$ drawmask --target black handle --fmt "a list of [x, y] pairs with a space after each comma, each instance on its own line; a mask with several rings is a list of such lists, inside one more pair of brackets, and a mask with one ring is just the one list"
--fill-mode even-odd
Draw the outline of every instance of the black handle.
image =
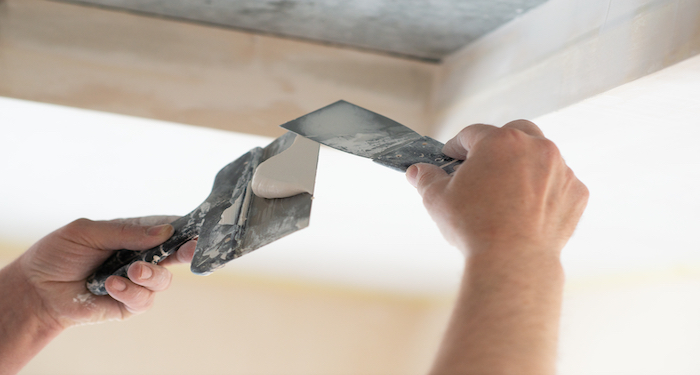
[[442, 153], [444, 144], [436, 140], [429, 137], [422, 137], [416, 140], [388, 150], [379, 155], [374, 157], [372, 160], [380, 164], [399, 171], [405, 172], [409, 166], [419, 163], [427, 163], [435, 165], [445, 170], [448, 174], [452, 174], [457, 166], [461, 164], [463, 160], [454, 159]]
[[199, 228], [189, 214], [176, 220], [172, 224], [175, 230], [173, 235], [166, 241], [160, 245], [145, 251], [118, 250], [99, 267], [87, 280], [86, 285], [89, 291], [96, 295], [107, 295], [105, 284], [107, 278], [113, 275], [127, 277], [127, 271], [130, 265], [138, 261], [144, 261], [156, 264], [160, 262], [176, 251], [181, 246], [187, 242], [197, 237]]

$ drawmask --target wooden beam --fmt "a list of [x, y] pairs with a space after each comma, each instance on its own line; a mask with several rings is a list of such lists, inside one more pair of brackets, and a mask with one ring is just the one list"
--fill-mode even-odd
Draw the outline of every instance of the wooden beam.
[[437, 74], [431, 106], [438, 137], [445, 138], [452, 136], [466, 124], [484, 122], [499, 125], [516, 118], [532, 118], [549, 113], [677, 63], [700, 52], [700, 3], [696, 0], [591, 0], [587, 1], [551, 0], [483, 38], [446, 59]]
[[274, 136], [284, 133], [278, 125], [340, 99], [344, 99], [385, 114], [423, 133], [428, 130], [426, 106], [436, 65], [306, 42], [262, 36], [224, 29], [97, 8], [42, 0], [7, 0], [0, 3], [0, 95], [17, 98], [256, 134]]

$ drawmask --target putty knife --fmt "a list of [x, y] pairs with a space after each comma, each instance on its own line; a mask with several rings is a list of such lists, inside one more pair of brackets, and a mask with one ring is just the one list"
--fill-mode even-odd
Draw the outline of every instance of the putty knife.
[[341, 100], [280, 126], [307, 138], [336, 149], [356, 155], [369, 158], [378, 163], [397, 170], [405, 172], [408, 167], [417, 163], [427, 163], [436, 165], [451, 174], [462, 161], [451, 158], [442, 153], [443, 144], [429, 137], [422, 136], [404, 125], [378, 114], [345, 101]]
[[86, 282], [88, 290], [97, 295], [106, 295], [105, 282], [109, 276], [116, 275], [126, 277], [129, 266], [136, 261], [144, 261], [156, 264], [168, 257], [187, 241], [199, 237], [191, 267], [192, 272], [198, 274], [208, 274], [230, 261], [309, 225], [312, 198], [311, 194], [305, 193], [286, 198], [268, 199], [257, 197], [252, 193], [251, 180], [256, 167], [264, 161], [288, 148], [297, 136], [293, 133], [286, 133], [263, 149], [258, 147], [251, 150], [219, 171], [215, 179], [211, 193], [204, 202], [188, 214], [171, 223], [175, 230], [173, 236], [161, 245], [145, 251], [118, 250], [104, 262]]

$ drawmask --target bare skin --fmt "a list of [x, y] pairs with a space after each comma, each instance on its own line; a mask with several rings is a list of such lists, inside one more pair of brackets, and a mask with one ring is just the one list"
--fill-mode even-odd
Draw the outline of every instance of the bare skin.
[[141, 262], [133, 264], [128, 271], [129, 279], [113, 276], [106, 281], [107, 296], [93, 296], [86, 289], [85, 282], [90, 273], [116, 249], [146, 250], [167, 240], [174, 233], [170, 224], [156, 225], [173, 221], [172, 217], [154, 217], [148, 218], [96, 222], [85, 219], [80, 219], [48, 235], [34, 245], [20, 257], [0, 271], [0, 374], [15, 374], [48, 343], [69, 326], [113, 320], [122, 320], [145, 311], [152, 305], [156, 293], [167, 289], [173, 277], [164, 266], [177, 263], [190, 263], [196, 243], [192, 241], [182, 246], [174, 255], [157, 265]]
[[500, 128], [480, 124], [467, 127], [445, 145], [444, 152], [450, 156], [466, 160], [451, 177], [435, 166], [421, 164], [408, 168], [407, 177], [423, 197], [424, 204], [446, 238], [465, 254], [465, 271], [456, 305], [431, 374], [554, 374], [559, 321], [564, 280], [559, 253], [572, 234], [587, 204], [588, 191], [565, 163], [555, 145], [545, 137], [537, 126], [527, 120], [517, 120]]

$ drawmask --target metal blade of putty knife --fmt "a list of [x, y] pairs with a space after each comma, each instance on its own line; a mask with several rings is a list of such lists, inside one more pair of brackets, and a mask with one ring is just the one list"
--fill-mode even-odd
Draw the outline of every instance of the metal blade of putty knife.
[[186, 242], [199, 237], [195, 257], [199, 262], [191, 266], [194, 273], [206, 274], [222, 266], [227, 262], [295, 231], [308, 226], [312, 199], [311, 194], [301, 194], [287, 198], [277, 199], [264, 199], [253, 195], [250, 183], [255, 168], [263, 161], [289, 147], [293, 142], [296, 135], [292, 133], [287, 133], [273, 142], [264, 149], [257, 147], [221, 169], [216, 176], [211, 193], [206, 200], [191, 212], [172, 223], [175, 231], [172, 237], [162, 244], [151, 249], [143, 251], [118, 250], [109, 258], [88, 278], [86, 285], [89, 291], [97, 295], [106, 295], [105, 282], [108, 277], [114, 275], [126, 277], [129, 266], [137, 261], [144, 261], [156, 264], [168, 257]]
[[[259, 197], [253, 194], [251, 184], [254, 168], [240, 180], [242, 193], [231, 196], [232, 205], [225, 210], [219, 212], [219, 216], [205, 221], [200, 236], [191, 266], [192, 273], [206, 275], [223, 266], [230, 261], [299, 230], [305, 228], [309, 225], [312, 197], [308, 192], [285, 198], [268, 199]], [[262, 154], [255, 166], [282, 152], [291, 146], [297, 134], [289, 132], [274, 141], [262, 150]], [[315, 181], [315, 172], [309, 181], [312, 187]], [[318, 153], [318, 145], [316, 145], [316, 156]], [[316, 165], [314, 160], [313, 170], [315, 171]]]
[[405, 171], [411, 165], [418, 163], [427, 163], [436, 165], [451, 174], [462, 161], [451, 158], [442, 153], [443, 144], [429, 137], [422, 136], [404, 125], [371, 111], [342, 100], [341, 100], [280, 126], [307, 138], [336, 149], [356, 155], [369, 158], [378, 163], [400, 171]]

